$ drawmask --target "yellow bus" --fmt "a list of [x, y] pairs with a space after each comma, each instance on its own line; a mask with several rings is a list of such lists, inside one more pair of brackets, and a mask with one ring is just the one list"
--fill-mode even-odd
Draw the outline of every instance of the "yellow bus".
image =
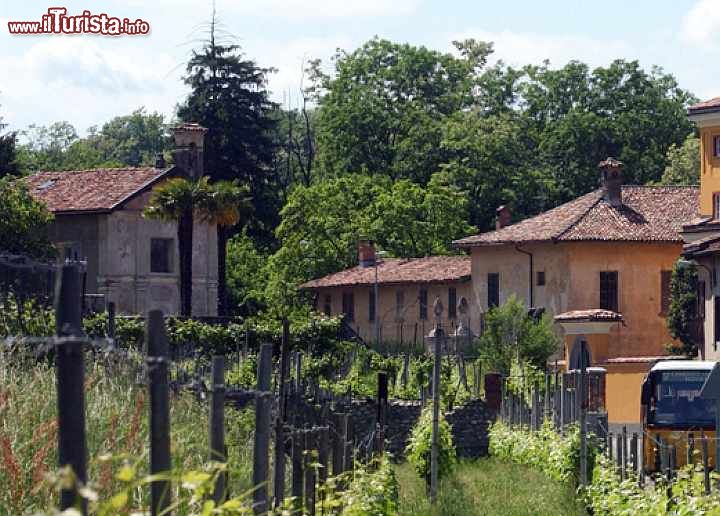
[[[641, 420], [643, 427], [643, 462], [644, 470], [649, 473], [658, 471], [660, 466], [660, 441], [671, 447], [675, 468], [683, 467], [687, 462], [687, 446], [692, 442], [694, 450], [701, 453], [702, 449], [701, 435], [707, 436], [710, 467], [715, 467], [715, 402], [699, 398], [700, 391], [715, 363], [710, 361], [666, 360], [655, 363], [643, 380], [641, 391]], [[696, 454], [693, 462], [700, 462], [702, 456]]]

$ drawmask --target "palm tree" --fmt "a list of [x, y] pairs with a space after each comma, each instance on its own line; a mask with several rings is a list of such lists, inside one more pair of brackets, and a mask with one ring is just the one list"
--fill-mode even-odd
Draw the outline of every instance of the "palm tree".
[[228, 309], [226, 267], [226, 254], [227, 244], [230, 234], [229, 229], [240, 221], [242, 217], [247, 215], [253, 209], [249, 195], [249, 189], [245, 186], [241, 186], [236, 181], [220, 181], [212, 184], [212, 206], [207, 214], [210, 222], [216, 224], [217, 228], [218, 270], [218, 315], [223, 316], [228, 314]]
[[193, 240], [193, 226], [196, 216], [201, 220], [210, 221], [216, 201], [213, 196], [213, 189], [208, 183], [207, 177], [203, 177], [198, 180], [192, 180], [184, 178], [173, 178], [154, 189], [152, 196], [144, 211], [144, 217], [169, 222], [177, 222], [177, 234], [180, 269], [180, 295], [181, 301], [180, 312], [182, 316], [191, 316], [192, 308], [192, 262]]

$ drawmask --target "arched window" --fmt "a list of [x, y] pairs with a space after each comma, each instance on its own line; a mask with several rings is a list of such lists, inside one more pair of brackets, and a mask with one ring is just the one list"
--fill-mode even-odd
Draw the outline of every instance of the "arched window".
[[[592, 362], [591, 359], [590, 349], [586, 339], [584, 336], [578, 336], [573, 343], [569, 359], [569, 370], [577, 370], [581, 369], [583, 360], [586, 367], [590, 366]], [[581, 359], [582, 342], [585, 343], [583, 356]]]

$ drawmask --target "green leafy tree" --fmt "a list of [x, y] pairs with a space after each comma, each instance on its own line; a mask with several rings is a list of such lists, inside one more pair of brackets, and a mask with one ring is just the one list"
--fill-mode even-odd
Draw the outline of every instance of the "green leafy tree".
[[[16, 160], [16, 134], [13, 132], [5, 134], [0, 134], [0, 178], [1, 178], [7, 175], [14, 175], [18, 173], [18, 168]], [[7, 124], [3, 123], [3, 117], [0, 115], [0, 131], [3, 131], [7, 126]]]
[[667, 159], [668, 163], [660, 181], [661, 185], [698, 185], [700, 182], [700, 170], [701, 166], [700, 157], [700, 139], [693, 135], [689, 135], [681, 146], [672, 144], [667, 154]]
[[560, 348], [560, 340], [553, 330], [552, 318], [546, 314], [538, 321], [528, 316], [527, 307], [513, 295], [504, 304], [489, 311], [485, 318], [485, 331], [480, 339], [480, 347], [482, 359], [492, 370], [507, 374], [509, 373], [513, 362], [528, 363], [537, 367], [544, 368], [549, 357]]
[[97, 150], [102, 161], [119, 163], [126, 166], [154, 165], [156, 156], [169, 150], [171, 145], [170, 140], [165, 129], [164, 115], [156, 112], [146, 113], [145, 108], [141, 107], [130, 114], [116, 117], [104, 124], [98, 133], [94, 127], [89, 129], [90, 134], [86, 140], [89, 146]]
[[227, 249], [227, 279], [229, 302], [230, 309], [244, 316], [253, 315], [265, 307], [264, 289], [267, 282], [267, 270], [265, 266], [269, 255], [266, 250], [257, 248], [252, 239], [247, 234], [246, 230], [229, 239]]
[[597, 163], [608, 156], [618, 157], [626, 164], [627, 183], [643, 184], [660, 179], [667, 162], [666, 155], [672, 144], [681, 145], [693, 128], [686, 115], [686, 106], [696, 100], [694, 96], [679, 87], [674, 77], [657, 68], [647, 72], [635, 61], [616, 60], [606, 67], [599, 67], [591, 71], [584, 63], [572, 62], [559, 69], [551, 69], [548, 64], [526, 67], [527, 79], [519, 83], [520, 102], [525, 116], [531, 124], [529, 134], [537, 142], [538, 158], [551, 167], [559, 196], [558, 201], [564, 201], [587, 192], [597, 186]]
[[0, 234], [0, 252], [23, 255], [40, 260], [47, 260], [55, 257], [55, 250], [49, 239], [49, 227], [53, 217], [44, 204], [34, 200], [30, 195], [25, 182], [9, 177], [0, 178]]
[[192, 265], [193, 243], [193, 225], [195, 220], [211, 220], [213, 208], [212, 189], [208, 183], [208, 177], [203, 177], [196, 181], [183, 178], [176, 178], [170, 179], [154, 189], [151, 197], [143, 212], [146, 217], [163, 221], [177, 223], [177, 231], [178, 251], [180, 266], [180, 280], [181, 316], [192, 316]]
[[670, 304], [666, 321], [671, 336], [679, 341], [680, 345], [672, 344], [668, 346], [668, 351], [678, 354], [693, 356], [697, 353], [698, 347], [701, 343], [698, 340], [697, 324], [702, 322], [698, 318], [698, 295], [697, 288], [698, 276], [697, 267], [693, 264], [678, 261], [675, 265], [672, 272], [670, 287]]
[[248, 195], [248, 187], [240, 186], [237, 181], [220, 181], [212, 185], [212, 196], [211, 205], [208, 210], [208, 222], [217, 225], [218, 269], [218, 315], [224, 316], [229, 314], [227, 283], [227, 246], [229, 235], [229, 229], [238, 224], [243, 217], [247, 219], [251, 213], [252, 207], [251, 201]]
[[207, 39], [200, 50], [194, 51], [187, 65], [184, 82], [191, 88], [191, 92], [183, 104], [178, 107], [178, 116], [182, 121], [197, 122], [208, 128], [204, 148], [205, 170], [213, 181], [226, 180], [236, 180], [249, 187], [254, 216], [249, 221], [249, 233], [253, 238], [266, 243], [272, 241], [272, 232], [277, 223], [277, 215], [279, 210], [277, 181], [272, 168], [275, 150], [272, 132], [276, 123], [272, 113], [275, 106], [269, 99], [266, 87], [266, 76], [272, 70], [259, 67], [254, 61], [244, 58], [238, 45], [222, 44], [216, 39], [217, 21], [213, 12]]
[[319, 70], [319, 61], [313, 62], [314, 70], [311, 75], [319, 84], [316, 90], [320, 103], [318, 126], [319, 164], [326, 175], [341, 175], [354, 172], [385, 175], [394, 180], [405, 178], [425, 185], [443, 160], [440, 144], [443, 119], [473, 104], [473, 93], [480, 72], [493, 48], [490, 44], [470, 40], [454, 43], [461, 55], [457, 56], [407, 44], [399, 44], [375, 37], [353, 52], [339, 51], [335, 59], [334, 77], [324, 76]]

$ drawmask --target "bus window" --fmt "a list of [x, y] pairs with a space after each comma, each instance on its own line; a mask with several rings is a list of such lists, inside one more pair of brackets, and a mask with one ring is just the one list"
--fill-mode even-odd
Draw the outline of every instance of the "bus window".
[[652, 389], [652, 394], [648, 409], [648, 424], [667, 425], [679, 427], [707, 425], [708, 426], [714, 425], [714, 404], [698, 397], [709, 371], [660, 371], [655, 374]]

